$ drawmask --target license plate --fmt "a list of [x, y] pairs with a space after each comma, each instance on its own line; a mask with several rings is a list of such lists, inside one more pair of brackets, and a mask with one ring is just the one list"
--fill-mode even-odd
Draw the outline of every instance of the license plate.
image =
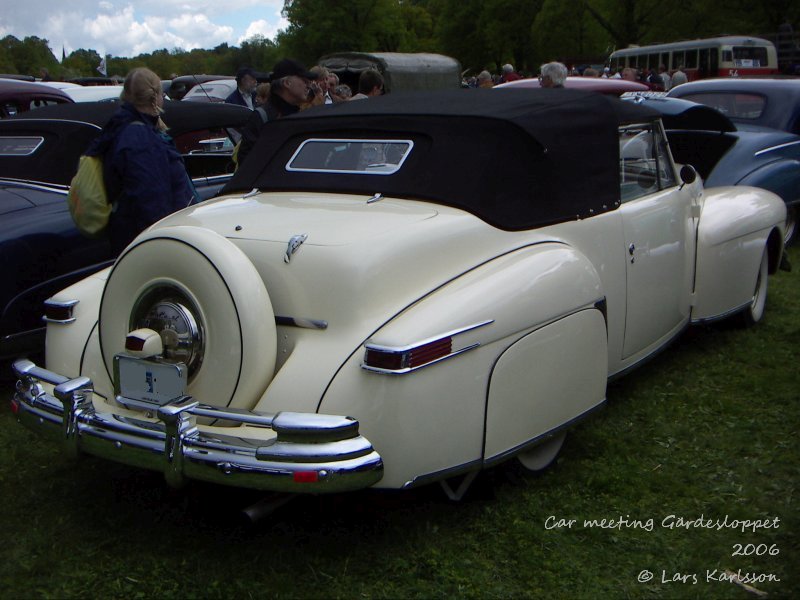
[[146, 402], [161, 406], [185, 394], [187, 383], [187, 367], [182, 363], [172, 364], [134, 358], [124, 355], [116, 355], [115, 360], [115, 391], [117, 395], [133, 400]]

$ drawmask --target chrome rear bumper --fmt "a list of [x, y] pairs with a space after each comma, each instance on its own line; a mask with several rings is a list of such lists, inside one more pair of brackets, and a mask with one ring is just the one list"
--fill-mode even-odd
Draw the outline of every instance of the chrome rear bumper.
[[[237, 409], [223, 409], [201, 404], [188, 395], [157, 408], [158, 422], [97, 411], [92, 401], [92, 381], [85, 377], [70, 379], [42, 368], [27, 360], [19, 360], [12, 365], [19, 378], [11, 406], [22, 424], [60, 441], [68, 452], [76, 456], [85, 453], [137, 467], [164, 472], [167, 482], [176, 487], [192, 479], [240, 487], [290, 493], [328, 493], [363, 489], [379, 481], [384, 473], [382, 460], [369, 441], [358, 433], [358, 421], [348, 417], [305, 413], [280, 412], [273, 415]], [[273, 429], [278, 437], [268, 441], [221, 435], [196, 427], [198, 417]], [[55, 386], [53, 394], [45, 393], [42, 382]]]

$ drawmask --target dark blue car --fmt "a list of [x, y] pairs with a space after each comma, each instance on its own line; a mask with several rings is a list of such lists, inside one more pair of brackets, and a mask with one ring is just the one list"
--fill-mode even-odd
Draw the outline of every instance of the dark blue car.
[[673, 157], [677, 163], [693, 165], [708, 187], [731, 185], [746, 185], [766, 189], [779, 195], [787, 204], [786, 245], [797, 239], [797, 219], [800, 206], [800, 136], [773, 128], [738, 124], [715, 108], [687, 100], [668, 97], [634, 97], [627, 99], [643, 103], [661, 112]]
[[[42, 108], [0, 121], [0, 262], [4, 276], [0, 291], [0, 361], [41, 350], [43, 346], [42, 302], [59, 290], [110, 264], [114, 258], [106, 239], [87, 239], [76, 230], [69, 213], [66, 201], [69, 183], [77, 168], [79, 157], [117, 108], [117, 102], [67, 104]], [[166, 102], [164, 118], [196, 187], [203, 198], [209, 198], [218, 192], [233, 172], [231, 132], [244, 124], [251, 114], [247, 108], [222, 104]]]
[[766, 79], [725, 78], [693, 81], [676, 87], [669, 91], [667, 96], [689, 100], [712, 107], [720, 111], [739, 127], [745, 126], [768, 127], [800, 135], [800, 78]]

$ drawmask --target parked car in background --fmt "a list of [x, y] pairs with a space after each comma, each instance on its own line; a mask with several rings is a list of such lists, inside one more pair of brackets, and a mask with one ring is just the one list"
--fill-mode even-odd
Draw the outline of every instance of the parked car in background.
[[661, 112], [675, 161], [695, 167], [707, 186], [742, 185], [758, 187], [772, 191], [783, 199], [787, 206], [786, 245], [796, 242], [798, 213], [800, 209], [800, 136], [775, 129], [736, 124], [718, 109], [684, 99], [656, 97], [635, 97], [630, 99]]
[[71, 88], [65, 89], [65, 92], [72, 98], [74, 102], [87, 102], [110, 101], [115, 101], [119, 100], [123, 89], [123, 85], [109, 85], [107, 86], [91, 86]]
[[39, 83], [13, 79], [0, 79], [0, 118], [5, 118], [34, 109], [55, 104], [70, 103], [74, 101], [64, 91]]
[[182, 100], [194, 102], [223, 102], [231, 93], [237, 89], [237, 84], [235, 79], [222, 79], [204, 82], [194, 86], [182, 97]]
[[738, 126], [756, 126], [773, 128], [800, 135], [800, 78], [771, 79], [763, 78], [723, 78], [696, 81], [678, 86], [670, 90], [666, 96], [689, 100], [715, 108], [725, 115]]
[[[515, 457], [532, 471], [546, 467], [560, 450], [567, 428], [605, 404], [607, 378], [627, 372], [663, 348], [690, 324], [734, 316], [752, 324], [764, 316], [768, 277], [778, 267], [783, 251], [784, 202], [769, 191], [746, 187], [703, 188], [693, 169], [674, 165], [657, 111], [584, 90], [523, 90], [392, 93], [366, 101], [314, 108], [270, 123], [220, 197], [173, 214], [140, 235], [109, 268], [48, 299], [47, 369], [23, 359], [13, 366], [20, 379], [12, 405], [20, 421], [37, 432], [53, 434], [69, 450], [164, 472], [172, 486], [194, 479], [280, 492], [323, 493], [374, 487], [398, 489], [439, 481], [451, 498], [460, 498], [478, 471]], [[640, 156], [628, 154], [629, 145], [654, 149]]]
[[185, 75], [176, 77], [171, 80], [169, 87], [165, 92], [171, 100], [181, 100], [192, 88], [201, 83], [228, 79], [233, 80], [234, 76], [216, 75], [208, 75], [202, 74], [200, 75]]
[[[569, 76], [565, 81], [564, 87], [592, 91], [614, 96], [620, 96], [625, 93], [636, 92], [645, 92], [649, 90], [648, 86], [642, 83], [619, 79], [594, 77], [585, 77]], [[540, 88], [540, 81], [536, 78], [530, 78], [528, 79], [521, 79], [497, 85], [494, 89]]]
[[70, 88], [79, 88], [83, 87], [76, 83], [60, 81], [52, 81], [54, 80], [47, 81], [42, 80], [37, 83], [58, 89], [62, 90], [66, 90]]
[[[69, 183], [77, 169], [79, 157], [117, 108], [116, 102], [70, 104], [45, 108], [0, 121], [0, 259], [5, 280], [0, 290], [0, 360], [43, 349], [42, 302], [60, 289], [109, 264], [113, 258], [106, 239], [85, 239], [76, 228], [69, 213], [66, 201]], [[232, 174], [231, 151], [209, 151], [207, 140], [228, 138], [228, 129], [241, 126], [251, 114], [246, 108], [228, 105], [213, 106], [198, 104], [166, 102], [164, 116], [198, 192], [205, 198], [215, 195]]]
[[89, 77], [77, 77], [66, 80], [71, 83], [75, 83], [82, 86], [99, 86], [116, 85], [120, 83], [119, 78], [109, 77], [96, 77], [93, 76]]

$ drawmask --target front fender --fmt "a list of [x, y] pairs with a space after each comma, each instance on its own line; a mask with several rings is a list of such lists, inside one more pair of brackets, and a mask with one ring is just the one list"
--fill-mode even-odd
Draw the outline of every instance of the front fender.
[[[319, 409], [323, 413], [342, 411], [358, 419], [364, 432], [384, 459], [385, 472], [380, 487], [398, 487], [439, 477], [446, 472], [466, 468], [478, 468], [483, 462], [489, 385], [514, 389], [520, 361], [493, 380], [492, 373], [500, 356], [518, 340], [549, 325], [567, 321], [568, 316], [603, 305], [604, 294], [599, 277], [590, 261], [575, 249], [559, 243], [542, 243], [520, 249], [481, 265], [426, 296], [378, 329], [344, 364], [326, 391]], [[453, 347], [467, 350], [421, 368], [398, 373], [369, 371], [364, 366], [366, 345], [401, 350], [449, 335], [456, 330], [464, 332], [453, 336]], [[553, 344], [544, 343], [538, 336], [522, 355], [522, 370], [542, 359], [553, 350]], [[516, 438], [529, 440], [541, 433], [540, 423], [533, 423], [522, 431], [515, 431]], [[574, 375], [575, 365], [567, 361], [559, 364], [560, 371]], [[608, 362], [604, 348], [600, 357], [604, 381]], [[543, 411], [558, 398], [543, 399]], [[575, 346], [584, 342], [574, 338], [566, 345]], [[600, 320], [605, 343], [605, 322], [601, 315]], [[492, 428], [502, 430], [504, 425], [498, 421]]]
[[697, 253], [695, 287], [695, 299], [692, 311], [692, 321], [696, 322], [721, 318], [740, 309], [752, 300], [761, 259], [764, 250], [769, 249], [771, 272], [781, 257], [787, 207], [779, 196], [766, 190], [745, 186], [726, 186], [706, 189], [697, 234]]

